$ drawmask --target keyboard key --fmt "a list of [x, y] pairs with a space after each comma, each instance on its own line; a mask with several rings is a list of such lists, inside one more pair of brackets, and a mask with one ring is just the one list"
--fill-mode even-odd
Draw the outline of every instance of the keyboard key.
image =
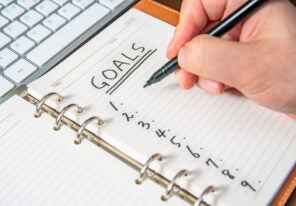
[[11, 20], [13, 20], [19, 16], [26, 11], [21, 7], [14, 3], [12, 4], [11, 4], [7, 7], [3, 9], [1, 13], [6, 17]]
[[0, 28], [1, 28], [7, 24], [8, 24], [9, 21], [4, 17], [0, 15]]
[[69, 20], [73, 18], [75, 16], [80, 12], [80, 9], [72, 4], [70, 3], [68, 3], [65, 5], [60, 9], [58, 11], [59, 14]]
[[60, 16], [56, 14], [52, 14], [52, 15], [43, 21], [43, 23], [45, 26], [53, 31], [57, 30], [59, 28], [66, 23], [66, 20]]
[[18, 53], [18, 54], [23, 55], [25, 53], [35, 45], [35, 43], [31, 40], [24, 36], [22, 36], [10, 45], [11, 49]]
[[20, 18], [21, 21], [27, 25], [27, 26], [32, 27], [37, 24], [37, 23], [43, 19], [43, 16], [37, 12], [33, 10], [31, 10], [29, 11], [22, 16]]
[[37, 68], [25, 60], [24, 59], [20, 59], [11, 66], [6, 70], [5, 69], [4, 74], [10, 78], [14, 81], [18, 83], [20, 83], [37, 70]]
[[125, 0], [100, 0], [99, 2], [104, 5], [111, 9], [111, 10], [115, 9], [118, 5], [124, 1]]
[[67, 46], [73, 41], [87, 30], [102, 18], [110, 12], [107, 8], [95, 3], [88, 8], [82, 13], [75, 18], [42, 43], [27, 54], [27, 58], [38, 65], [41, 66], [45, 64], [48, 61], [55, 55]]
[[21, 35], [23, 33], [27, 30], [27, 27], [23, 24], [18, 21], [15, 21], [13, 22], [4, 28], [4, 32], [8, 35], [14, 39]]
[[32, 39], [33, 40], [38, 43], [40, 42], [48, 36], [49, 36], [51, 32], [50, 31], [50, 30], [39, 24], [38, 25], [34, 27], [34, 28], [27, 32], [28, 37]]
[[94, 2], [94, 0], [74, 0], [72, 1], [73, 3], [74, 4], [82, 9], [84, 9]]
[[10, 42], [11, 40], [9, 37], [4, 34], [0, 32], [0, 48], [2, 48]]
[[46, 0], [44, 1], [43, 1], [35, 7], [37, 11], [41, 13], [46, 16], [47, 16], [53, 12], [58, 8], [58, 5], [52, 2], [53, 1]]
[[14, 1], [15, 0], [0, 0], [0, 3], [5, 6], [6, 6]]
[[0, 66], [4, 68], [5, 68], [10, 64], [15, 61], [18, 57], [19, 56], [7, 48], [4, 48], [4, 49], [0, 51]]
[[2, 97], [7, 93], [14, 88], [14, 84], [13, 84], [6, 79], [1, 76], [0, 77], [0, 86], [1, 84], [0, 91], [0, 97]]
[[53, 0], [54, 2], [61, 6], [68, 2], [68, 0]]
[[23, 7], [28, 10], [29, 9], [37, 4], [40, 0], [18, 0], [17, 3]]

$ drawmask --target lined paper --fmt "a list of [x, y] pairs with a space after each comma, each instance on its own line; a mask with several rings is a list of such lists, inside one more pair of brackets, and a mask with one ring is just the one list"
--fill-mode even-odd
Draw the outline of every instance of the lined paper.
[[295, 163], [296, 157], [296, 122], [283, 115], [273, 112], [259, 106], [234, 91], [228, 92], [220, 96], [214, 96], [196, 88], [189, 91], [184, 91], [178, 87], [173, 75], [156, 85], [143, 89], [143, 86], [152, 73], [166, 62], [165, 51], [173, 31], [173, 27], [136, 10], [131, 10], [112, 25], [44, 77], [29, 86], [29, 93], [38, 98], [49, 92], [55, 91], [66, 96], [65, 100], [60, 106], [75, 102], [86, 108], [77, 121], [81, 122], [90, 116], [97, 115], [103, 118], [106, 122], [99, 131], [99, 135], [116, 147], [143, 163], [156, 151], [168, 157], [163, 166], [163, 172], [166, 176], [172, 178], [180, 169], [187, 168], [193, 175], [186, 180], [186, 187], [198, 195], [209, 185], [217, 186], [216, 199], [212, 200], [219, 205], [257, 205], [268, 204]]
[[[13, 97], [1, 105], [0, 112], [0, 137], [1, 141], [0, 148], [0, 205], [98, 205], [102, 206], [117, 205], [166, 205], [158, 200], [162, 191], [161, 188], [156, 188], [153, 193], [146, 194], [142, 189], [151, 190], [155, 185], [151, 182], [146, 182], [141, 188], [133, 183], [134, 179], [139, 175], [121, 162], [90, 143], [88, 143], [78, 146], [73, 144], [73, 139], [76, 135], [70, 130], [63, 130], [59, 132], [54, 131], [49, 125], [53, 125], [53, 119], [42, 115], [39, 119], [33, 118], [34, 107], [19, 97]], [[168, 205], [185, 205], [184, 202], [175, 198]]]

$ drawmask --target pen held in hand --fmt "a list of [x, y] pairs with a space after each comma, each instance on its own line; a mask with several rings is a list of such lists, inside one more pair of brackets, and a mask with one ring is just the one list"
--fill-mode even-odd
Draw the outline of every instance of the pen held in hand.
[[[212, 36], [219, 37], [221, 36], [231, 29], [236, 25], [249, 14], [252, 12], [262, 4], [269, 0], [249, 0], [244, 4], [227, 17], [209, 31], [208, 30], [207, 34]], [[176, 57], [175, 57], [168, 62], [153, 74], [144, 86], [144, 88], [148, 86], [156, 83], [160, 81], [179, 68], [178, 62], [178, 58]]]

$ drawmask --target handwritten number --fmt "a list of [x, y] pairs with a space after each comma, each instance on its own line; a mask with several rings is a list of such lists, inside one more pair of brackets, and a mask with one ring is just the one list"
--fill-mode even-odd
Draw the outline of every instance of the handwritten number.
[[[158, 138], [167, 138], [167, 132], [170, 132], [170, 130], [157, 129], [155, 132]], [[170, 138], [170, 143], [179, 148], [181, 148], [182, 144], [175, 135], [171, 137]], [[137, 121], [137, 125], [141, 126], [144, 129], [149, 130], [151, 126], [150, 122], [146, 122], [141, 120], [142, 121]], [[193, 149], [188, 145], [186, 145], [186, 148], [193, 157], [197, 159], [201, 157], [202, 156], [198, 153], [193, 151]], [[235, 179], [235, 176], [227, 169], [225, 169], [220, 172], [225, 176], [226, 176], [231, 180]], [[244, 180], [240, 182], [241, 186], [246, 187], [250, 189], [254, 192], [256, 192], [256, 189], [248, 182]], [[215, 168], [219, 168], [218, 164], [210, 158], [208, 158], [206, 162], [205, 162], [207, 166], [214, 166]], [[130, 122], [130, 120], [136, 117], [132, 114], [129, 114], [125, 112], [124, 111], [121, 115], [125, 117], [126, 121]], [[111, 101], [109, 101], [110, 106], [116, 111], [119, 111], [118, 107]], [[185, 136], [182, 140], [182, 141], [186, 139]], [[154, 122], [154, 121], [155, 120], [151, 121]], [[235, 170], [238, 171], [238, 169]]]
[[200, 155], [197, 153], [193, 152], [191, 148], [187, 145], [186, 147], [192, 156], [196, 158], [200, 158]]
[[253, 188], [255, 187], [253, 187], [246, 181], [242, 181], [241, 184], [243, 187], [249, 187], [252, 191], [256, 192], [257, 191]]
[[222, 171], [223, 176], [224, 175], [227, 176], [231, 179], [232, 179], [236, 178], [232, 175], [231, 174], [229, 170], [225, 169]]
[[115, 111], [118, 111], [118, 108], [113, 104], [114, 103], [110, 101], [109, 103]]
[[210, 158], [206, 161], [206, 163], [208, 166], [213, 165], [217, 168], [219, 168], [217, 164]]
[[179, 149], [181, 147], [181, 143], [180, 143], [173, 140], [177, 137], [175, 136], [173, 136], [170, 140], [170, 142], [174, 145], [176, 145]]
[[126, 113], [122, 113], [122, 116], [125, 116], [127, 121], [128, 121], [129, 123], [130, 119], [134, 118], [134, 115], [130, 115], [130, 116]]
[[155, 131], [155, 132], [159, 138], [163, 137], [166, 138], [167, 137], [165, 133], [166, 131], [167, 130], [163, 130], [159, 129]]
[[141, 125], [144, 129], [146, 127], [147, 130], [150, 129], [150, 124], [148, 123], [144, 123], [143, 121], [139, 121], [138, 124], [139, 125]]

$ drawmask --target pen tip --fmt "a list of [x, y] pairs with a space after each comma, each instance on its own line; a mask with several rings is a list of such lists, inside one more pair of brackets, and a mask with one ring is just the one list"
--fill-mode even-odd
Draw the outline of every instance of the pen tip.
[[147, 81], [145, 85], [142, 87], [145, 88], [150, 85], [151, 85], [151, 82], [149, 81]]

